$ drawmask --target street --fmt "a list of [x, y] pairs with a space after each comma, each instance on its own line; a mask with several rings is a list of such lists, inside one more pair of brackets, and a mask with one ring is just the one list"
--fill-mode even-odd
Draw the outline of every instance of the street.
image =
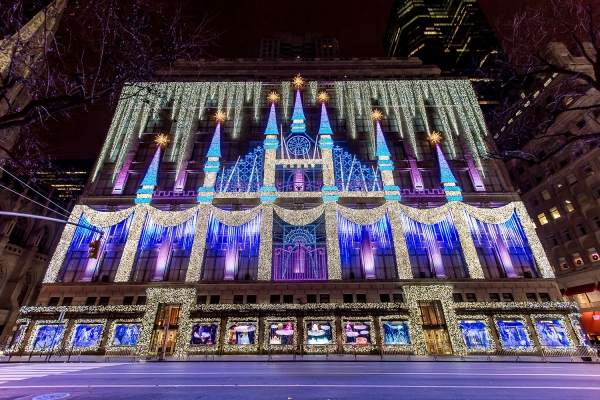
[[66, 399], [233, 399], [332, 399], [470, 399], [482, 398], [489, 399], [563, 399], [567, 398], [596, 399], [600, 397], [600, 364], [484, 362], [314, 362], [206, 362], [100, 363], [0, 364], [0, 399], [33, 399], [37, 400]]

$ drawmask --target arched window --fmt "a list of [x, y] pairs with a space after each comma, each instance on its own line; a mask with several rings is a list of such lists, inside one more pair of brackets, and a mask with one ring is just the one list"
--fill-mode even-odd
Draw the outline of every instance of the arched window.
[[16, 220], [14, 225], [10, 233], [9, 238], [10, 242], [17, 245], [21, 245], [24, 240], [28, 225], [26, 218], [22, 217], [18, 217]]
[[17, 303], [21, 306], [25, 305], [25, 301], [26, 301], [30, 290], [33, 285], [34, 277], [33, 271], [29, 270], [31, 271], [28, 271], [23, 279], [23, 283], [20, 290], [19, 294], [17, 298]]

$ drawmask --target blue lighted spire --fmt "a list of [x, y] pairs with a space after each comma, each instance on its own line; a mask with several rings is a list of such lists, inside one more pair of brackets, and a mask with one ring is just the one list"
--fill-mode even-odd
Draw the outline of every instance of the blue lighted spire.
[[321, 112], [320, 125], [319, 127], [318, 134], [326, 135], [330, 135], [333, 134], [330, 124], [325, 104], [324, 100], [322, 103]]
[[456, 184], [457, 181], [450, 168], [444, 155], [439, 143], [436, 143], [436, 148], [440, 170], [441, 176], [441, 184]]
[[384, 156], [391, 157], [391, 155], [381, 128], [379, 120], [376, 120], [376, 156]]
[[304, 121], [306, 119], [304, 114], [302, 105], [300, 89], [297, 89], [296, 92], [294, 107], [293, 115], [292, 116], [292, 120], [302, 120]]
[[220, 143], [221, 129], [221, 122], [217, 120], [217, 124], [215, 130], [209, 149], [207, 153], [207, 157], [221, 157]]
[[143, 180], [141, 184], [142, 187], [147, 186], [157, 186], [157, 176], [159, 165], [160, 160], [161, 146], [157, 146], [157, 148], [149, 167]]
[[279, 132], [277, 126], [277, 122], [275, 110], [275, 104], [273, 101], [271, 104], [270, 112], [266, 129], [264, 133], [266, 135], [279, 135]]

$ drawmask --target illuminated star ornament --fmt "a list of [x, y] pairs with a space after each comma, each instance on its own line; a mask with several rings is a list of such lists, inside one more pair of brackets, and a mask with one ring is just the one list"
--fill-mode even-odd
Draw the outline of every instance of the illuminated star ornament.
[[318, 95], [318, 101], [322, 103], [323, 102], [328, 102], [329, 98], [329, 97], [326, 91], [321, 91]]
[[433, 131], [429, 136], [429, 140], [433, 143], [439, 143], [442, 139], [442, 137], [441, 133], [437, 131]]
[[219, 122], [224, 122], [226, 118], [226, 114], [222, 111], [218, 111], [215, 115], [215, 120]]
[[372, 119], [375, 120], [381, 120], [381, 119], [383, 115], [380, 110], [376, 109], [372, 111]]
[[293, 78], [292, 83], [295, 88], [300, 89], [304, 84], [304, 79], [298, 74], [297, 76]]
[[270, 92], [268, 96], [268, 101], [271, 102], [278, 102], [280, 98], [280, 97], [277, 92], [273, 91], [274, 92]]
[[156, 136], [154, 141], [158, 146], [162, 146], [162, 147], [166, 146], [169, 141], [168, 136], [164, 134], [160, 134]]

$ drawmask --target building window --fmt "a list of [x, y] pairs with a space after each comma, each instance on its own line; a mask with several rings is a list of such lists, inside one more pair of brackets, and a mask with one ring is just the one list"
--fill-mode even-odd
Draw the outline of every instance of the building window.
[[[307, 294], [307, 303], [314, 304], [312, 303], [317, 303], [317, 295], [315, 294]], [[352, 302], [351, 300], [350, 302]]]
[[97, 298], [95, 297], [87, 297], [85, 305], [88, 306], [94, 306], [96, 302]]
[[543, 225], [548, 224], [548, 220], [544, 213], [542, 213], [538, 215], [538, 219], [541, 225]]
[[596, 184], [597, 185], [593, 185], [591, 188], [594, 195], [597, 199], [600, 199], [600, 184]]
[[292, 304], [293, 302], [293, 294], [284, 294], [283, 297], [283, 303], [286, 304]]
[[593, 230], [596, 231], [600, 229], [600, 217], [596, 216], [593, 217], [588, 220]]
[[514, 300], [512, 293], [502, 293], [502, 297], [504, 302], [513, 302]]
[[560, 235], [563, 242], [566, 242], [572, 240], [571, 234], [570, 233], [568, 229], [563, 229], [560, 231]]
[[538, 299], [537, 298], [536, 293], [526, 293], [527, 300], [533, 302], [537, 302]]
[[539, 203], [538, 199], [534, 197], [531, 201], [531, 205], [534, 207], [538, 206], [539, 204]]
[[574, 211], [574, 208], [571, 201], [569, 200], [565, 200], [564, 205], [565, 210], [568, 214], [569, 213]]
[[134, 296], [125, 296], [123, 300], [123, 305], [133, 305]]
[[565, 270], [569, 268], [569, 266], [567, 262], [565, 257], [560, 257], [558, 258], [558, 262], [559, 264], [561, 269]]
[[538, 293], [538, 295], [540, 299], [541, 302], [547, 302], [551, 301], [551, 299], [548, 293]]
[[589, 176], [594, 175], [594, 171], [591, 167], [590, 164], [584, 164], [582, 168], [582, 173], [584, 177], [588, 177]]
[[270, 304], [279, 304], [281, 300], [281, 296], [279, 295], [270, 295]]
[[543, 190], [541, 193], [543, 199], [546, 200], [546, 201], [551, 199], [551, 196], [548, 190]]
[[587, 192], [581, 191], [583, 192], [578, 193], [576, 197], [579, 204], [582, 207], [590, 203], [590, 200], [586, 193]]
[[257, 300], [257, 295], [247, 295], [246, 298], [246, 303], [249, 304], [256, 304]]
[[549, 211], [553, 219], [557, 219], [561, 217], [560, 213], [557, 208], [558, 207], [552, 207]]
[[100, 299], [98, 303], [98, 305], [103, 306], [108, 306], [109, 304], [110, 297], [100, 297]]
[[243, 300], [244, 296], [242, 295], [234, 295], [233, 300], [233, 304], [243, 304]]
[[555, 193], [560, 193], [562, 190], [564, 186], [563, 183], [559, 182], [558, 182], [553, 185]]
[[569, 184], [572, 185], [576, 184], [578, 181], [576, 177], [573, 173], [571, 173], [567, 175], [566, 178]]
[[402, 303], [404, 302], [403, 295], [402, 293], [394, 293], [393, 292], [392, 297], [393, 302], [398, 303]]
[[[60, 298], [61, 297], [51, 297], [48, 303], [48, 306], [55, 307], [53, 306], [58, 306]], [[94, 297], [94, 301], [95, 303], [95, 299]], [[88, 305], [87, 303], [86, 305]]]
[[211, 295], [210, 298], [210, 304], [219, 304], [220, 302], [220, 295]]
[[463, 302], [463, 297], [461, 293], [453, 293], [453, 301], [456, 302]]
[[501, 301], [499, 293], [489, 293], [490, 301], [495, 302], [499, 302]]
[[343, 303], [353, 303], [353, 294], [343, 294]]
[[366, 303], [366, 294], [357, 294], [356, 297], [356, 302], [359, 303]]
[[389, 303], [390, 301], [390, 295], [388, 294], [380, 294], [380, 302], [385, 303]]
[[330, 303], [330, 295], [328, 294], [321, 294], [320, 293], [319, 298], [320, 303]]
[[198, 295], [197, 298], [197, 305], [206, 304], [207, 300], [207, 295]]
[[577, 237], [581, 237], [587, 234], [586, 230], [583, 224], [577, 224], [574, 226], [574, 230]]
[[559, 244], [555, 236], [553, 235], [549, 235], [547, 238], [549, 245], [553, 247], [558, 245]]
[[466, 293], [466, 301], [469, 302], [475, 302], [477, 301], [475, 293]]

